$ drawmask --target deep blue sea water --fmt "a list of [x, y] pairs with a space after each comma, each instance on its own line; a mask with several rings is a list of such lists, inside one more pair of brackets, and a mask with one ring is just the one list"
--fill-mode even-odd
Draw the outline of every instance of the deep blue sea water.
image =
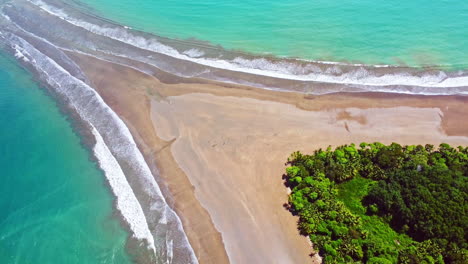
[[69, 119], [60, 112], [56, 102], [31, 79], [31, 75], [17, 65], [16, 61], [0, 53], [0, 245], [0, 264], [15, 263], [131, 263], [125, 247], [128, 234], [123, 228], [113, 209], [113, 198], [102, 173], [95, 162], [90, 160], [90, 151], [83, 147]]

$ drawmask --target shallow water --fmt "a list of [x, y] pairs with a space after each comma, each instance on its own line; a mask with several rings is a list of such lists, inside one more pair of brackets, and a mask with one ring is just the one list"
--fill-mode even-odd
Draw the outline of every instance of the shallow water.
[[83, 147], [69, 120], [59, 110], [55, 102], [31, 79], [31, 75], [17, 65], [15, 61], [0, 53], [0, 165], [2, 169], [0, 189], [0, 263], [131, 263], [125, 247], [128, 234], [122, 227], [118, 218], [112, 209], [114, 200], [103, 175], [95, 162], [90, 160], [90, 151]]
[[221, 45], [228, 49], [237, 49], [257, 53], [262, 53], [316, 60], [360, 62], [370, 64], [390, 64], [419, 66], [430, 65], [442, 65], [447, 68], [456, 69], [468, 69], [468, 1], [447, 0], [443, 1], [423, 1], [347, 0], [343, 1], [331, 0], [302, 0], [280, 1], [249, 0], [237, 1], [197, 0], [191, 1], [173, 0], [169, 1], [161, 0], [75, 0], [74, 3], [83, 3], [93, 12], [131, 27], [163, 36], [182, 39], [193, 38]]
[[[0, 18], [0, 45], [11, 54], [39, 80], [47, 86], [51, 92], [76, 113], [74, 117], [86, 125], [90, 138], [94, 137], [96, 144], [92, 147], [93, 155], [97, 159], [113, 193], [116, 197], [116, 209], [121, 219], [130, 230], [131, 237], [128, 252], [140, 263], [198, 263], [184, 232], [179, 218], [167, 204], [155, 180], [158, 175], [157, 169], [150, 170], [125, 124], [107, 105], [90, 85], [78, 66], [68, 57], [65, 51], [71, 49], [94, 52], [111, 51], [113, 47], [119, 52], [125, 52], [125, 45], [97, 36], [67, 22], [60, 16], [53, 15], [41, 7], [42, 2], [32, 3], [28, 1], [8, 2], [1, 6], [2, 14]], [[102, 45], [110, 49], [101, 50]]]
[[[88, 7], [58, 0], [16, 0], [14, 5], [6, 4], [2, 9], [4, 17], [6, 40], [11, 43], [11, 37], [7, 31], [31, 43], [44, 41], [56, 48], [77, 51], [108, 60], [129, 65], [128, 60], [136, 62], [141, 66], [131, 63], [131, 67], [136, 67], [145, 72], [140, 63], [183, 77], [194, 77], [255, 86], [268, 89], [297, 91], [313, 94], [320, 94], [338, 92], [360, 92], [364, 91], [418, 94], [468, 94], [468, 70], [453, 70], [452, 66], [423, 67], [415, 67], [388, 65], [371, 65], [355, 63], [312, 61], [274, 57], [258, 54], [248, 54], [193, 40], [181, 40], [162, 37], [150, 33], [129, 28], [90, 12]], [[55, 53], [47, 53], [49, 57], [56, 57]], [[73, 69], [72, 75], [80, 71]], [[36, 21], [43, 21], [39, 25]]]

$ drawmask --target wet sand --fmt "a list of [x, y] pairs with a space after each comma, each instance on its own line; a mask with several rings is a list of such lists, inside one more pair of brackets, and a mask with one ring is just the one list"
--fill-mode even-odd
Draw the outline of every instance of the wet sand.
[[121, 117], [130, 129], [149, 164], [157, 166], [160, 172], [158, 181], [170, 203], [181, 218], [190, 242], [201, 263], [310, 263], [315, 260], [309, 256], [312, 250], [306, 238], [299, 235], [296, 224], [297, 219], [284, 209], [283, 204], [287, 202], [287, 192], [282, 180], [287, 158], [293, 151], [311, 152], [317, 148], [352, 143], [379, 141], [383, 143], [398, 142], [402, 144], [437, 144], [444, 142], [454, 145], [468, 145], [468, 98], [453, 96], [414, 96], [390, 94], [336, 94], [320, 96], [310, 96], [302, 94], [269, 91], [248, 87], [222, 84], [193, 79], [182, 79], [167, 75], [162, 78], [144, 74], [129, 68], [78, 55], [72, 56], [110, 107]]

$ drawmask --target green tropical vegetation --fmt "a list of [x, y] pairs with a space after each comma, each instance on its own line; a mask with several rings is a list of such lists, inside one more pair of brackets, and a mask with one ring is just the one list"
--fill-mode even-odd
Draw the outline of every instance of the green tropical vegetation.
[[431, 145], [404, 146], [394, 143], [387, 145], [379, 143], [361, 143], [358, 148], [354, 144], [341, 146], [335, 149], [317, 150], [311, 155], [305, 155], [299, 152], [293, 153], [288, 160], [290, 166], [286, 168], [285, 183], [291, 190], [288, 207], [291, 212], [299, 216], [298, 227], [303, 235], [309, 236], [325, 263], [443, 263], [468, 263], [468, 147], [453, 148], [447, 144], [441, 144], [438, 149]]

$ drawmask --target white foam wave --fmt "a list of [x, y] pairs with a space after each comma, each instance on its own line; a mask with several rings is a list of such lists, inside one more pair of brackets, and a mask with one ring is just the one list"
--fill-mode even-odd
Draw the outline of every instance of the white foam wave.
[[[468, 76], [454, 77], [449, 77], [442, 72], [437, 75], [431, 74], [426, 74], [422, 76], [416, 76], [402, 73], [394, 74], [386, 74], [379, 76], [372, 75], [372, 72], [361, 67], [349, 72], [338, 75], [332, 74], [340, 71], [336, 69], [329, 72], [322, 72], [319, 67], [313, 64], [300, 65], [287, 61], [281, 61], [275, 62], [264, 58], [256, 59], [249, 59], [238, 57], [232, 60], [223, 60], [207, 58], [192, 57], [187, 54], [180, 53], [175, 49], [159, 42], [153, 38], [145, 38], [134, 34], [125, 28], [116, 26], [101, 26], [84, 21], [70, 16], [60, 9], [47, 4], [41, 0], [28, 0], [50, 14], [62, 18], [69, 23], [87, 30], [93, 33], [126, 43], [133, 46], [150, 51], [164, 54], [179, 59], [194, 62], [205, 66], [258, 75], [284, 79], [304, 81], [310, 81], [326, 83], [374, 86], [417, 86], [438, 88], [453, 87], [461, 87], [468, 86]], [[339, 63], [326, 62], [324, 63], [339, 65]], [[389, 65], [379, 65], [379, 67], [385, 67]]]
[[29, 62], [29, 59], [24, 55], [19, 46], [15, 45], [13, 48], [15, 49], [15, 53], [14, 55], [17, 59], [21, 59], [25, 61], [25, 62]]
[[167, 264], [172, 264], [173, 260], [173, 240], [172, 240], [167, 241], [166, 239], [166, 248], [168, 248], [168, 251], [169, 253], [167, 257]]
[[[96, 155], [105, 171], [116, 195], [121, 202], [119, 206], [135, 237], [146, 240], [150, 248], [155, 250], [154, 240], [140, 204], [134, 195], [130, 185], [125, 184], [122, 177], [126, 177], [118, 165], [118, 160], [124, 160], [131, 166], [134, 173], [138, 175], [137, 180], [141, 181], [140, 185], [145, 187], [144, 191], [151, 199], [151, 208], [159, 208], [165, 213], [169, 213], [172, 219], [176, 220], [176, 225], [183, 235], [181, 241], [188, 248], [192, 263], [198, 263], [191, 247], [183, 231], [181, 221], [175, 213], [167, 204], [150, 170], [136, 144], [130, 132], [121, 119], [110, 109], [97, 92], [82, 81], [71, 75], [56, 62], [39, 51], [24, 40], [12, 34], [7, 35], [15, 50], [27, 57], [32, 66], [37, 70], [47, 83], [59, 93], [69, 99], [71, 104], [83, 120], [92, 125], [96, 131], [96, 140], [100, 144], [95, 146]], [[126, 203], [121, 199], [130, 198]], [[132, 193], [135, 199], [131, 198]]]
[[[113, 191], [117, 198], [117, 205], [124, 218], [129, 225], [134, 236], [139, 239], [145, 239], [148, 243], [149, 248], [155, 251], [154, 239], [149, 230], [143, 211], [130, 186], [126, 180], [125, 175], [105, 144], [103, 138], [89, 120], [80, 107], [71, 101], [78, 114], [92, 126], [93, 134], [96, 139], [96, 144], [94, 150], [99, 162], [100, 166], [103, 170], [111, 186]], [[55, 77], [62, 74], [49, 74], [52, 72], [46, 70], [52, 67], [61, 71], [61, 73], [69, 76], [69, 78], [74, 78], [66, 73], [66, 71], [53, 61], [41, 53], [31, 46], [24, 40], [16, 38], [22, 45], [15, 44], [14, 47], [17, 53], [21, 53], [28, 62], [33, 60], [36, 61], [31, 53], [36, 53], [52, 65], [41, 64], [32, 64], [35, 68], [43, 73], [48, 83], [54, 87], [61, 87], [62, 85], [60, 80]], [[82, 82], [76, 78], [75, 81]], [[65, 95], [63, 90], [59, 91]], [[28, 50], [33, 52], [28, 52]]]
[[141, 240], [146, 239], [148, 242], [150, 248], [155, 251], [154, 239], [150, 231], [142, 209], [129, 184], [126, 179], [124, 174], [119, 164], [109, 150], [102, 137], [94, 127], [92, 127], [92, 132], [96, 139], [96, 143], [94, 150], [95, 155], [99, 162], [99, 164], [105, 175], [111, 187], [111, 188], [117, 199], [117, 208], [121, 213], [136, 238]]
[[202, 51], [198, 49], [194, 48], [187, 50], [182, 53], [190, 57], [195, 58], [200, 57], [206, 54]]

